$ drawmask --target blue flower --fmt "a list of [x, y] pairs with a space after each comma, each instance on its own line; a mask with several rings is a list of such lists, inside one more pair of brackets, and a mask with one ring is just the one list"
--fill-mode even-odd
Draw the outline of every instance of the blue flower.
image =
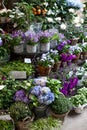
[[36, 86], [31, 90], [31, 94], [35, 94], [33, 95], [38, 96], [40, 94], [41, 86]]
[[66, 2], [68, 6], [69, 7], [82, 8], [82, 4], [80, 0], [66, 0]]

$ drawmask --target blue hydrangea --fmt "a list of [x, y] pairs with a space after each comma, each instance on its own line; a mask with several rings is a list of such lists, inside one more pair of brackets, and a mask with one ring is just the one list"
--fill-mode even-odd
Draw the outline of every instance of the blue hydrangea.
[[40, 94], [41, 86], [36, 86], [31, 90], [31, 94], [35, 94], [33, 95], [38, 96]]

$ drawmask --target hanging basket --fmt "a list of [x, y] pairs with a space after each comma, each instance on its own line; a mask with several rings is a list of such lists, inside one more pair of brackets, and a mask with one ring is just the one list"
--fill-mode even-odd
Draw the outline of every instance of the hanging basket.
[[24, 45], [22, 44], [20, 45], [14, 46], [14, 52], [19, 54], [24, 52]]
[[36, 45], [32, 46], [34, 45], [26, 45], [26, 49], [27, 53], [36, 53], [37, 51], [37, 43]]
[[47, 67], [38, 65], [37, 67], [39, 75], [42, 76], [48, 76], [49, 75], [51, 71], [51, 67]]
[[46, 43], [40, 43], [40, 51], [43, 52], [48, 52], [50, 49], [50, 42]]

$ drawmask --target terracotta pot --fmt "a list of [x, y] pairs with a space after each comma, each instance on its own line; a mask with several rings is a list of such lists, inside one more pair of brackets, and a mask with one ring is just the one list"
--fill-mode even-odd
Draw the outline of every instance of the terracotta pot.
[[47, 67], [38, 65], [37, 67], [39, 75], [42, 76], [48, 76], [49, 75], [51, 71], [51, 67]]
[[59, 61], [55, 63], [53, 67], [53, 71], [57, 71], [60, 67], [61, 65], [61, 61]]

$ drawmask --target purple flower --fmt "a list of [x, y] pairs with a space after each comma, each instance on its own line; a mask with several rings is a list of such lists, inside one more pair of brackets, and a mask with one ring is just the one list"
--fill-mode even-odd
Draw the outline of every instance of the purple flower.
[[71, 61], [76, 58], [76, 55], [71, 54], [67, 53], [62, 53], [61, 56], [61, 60], [64, 62]]

